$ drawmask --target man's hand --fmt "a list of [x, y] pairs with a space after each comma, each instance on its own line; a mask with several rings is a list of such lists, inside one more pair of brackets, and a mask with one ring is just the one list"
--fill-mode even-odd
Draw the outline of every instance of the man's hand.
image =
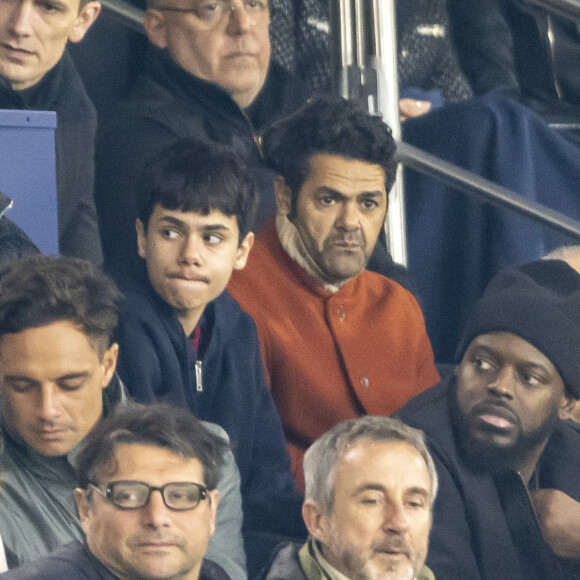
[[556, 555], [566, 558], [580, 559], [580, 502], [576, 501], [561, 491], [553, 489], [542, 489], [530, 492], [531, 499], [542, 530], [544, 537]]
[[431, 102], [407, 98], [399, 99], [399, 107], [400, 121], [403, 122], [409, 118], [418, 117], [426, 113], [431, 109]]

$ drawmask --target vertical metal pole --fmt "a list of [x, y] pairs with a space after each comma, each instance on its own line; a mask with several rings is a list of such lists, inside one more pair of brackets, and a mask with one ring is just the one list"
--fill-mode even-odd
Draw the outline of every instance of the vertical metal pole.
[[[398, 106], [398, 93], [395, 0], [372, 0], [373, 10], [375, 50], [373, 66], [377, 74], [377, 108], [392, 129], [395, 140], [399, 141], [401, 136]], [[407, 253], [404, 196], [402, 177], [402, 168], [399, 166], [397, 179], [389, 196], [389, 208], [387, 216], [386, 231], [389, 249], [394, 260], [400, 264], [407, 265]]]
[[[335, 49], [333, 56], [333, 71], [340, 82], [335, 88], [344, 98], [357, 101], [362, 105], [366, 106], [370, 113], [380, 113], [391, 128], [395, 139], [400, 141], [400, 128], [398, 107], [397, 58], [394, 0], [329, 0], [331, 32]], [[385, 224], [388, 245], [392, 256], [396, 262], [407, 265], [407, 257], [402, 172], [399, 168], [397, 179], [393, 188], [389, 195], [389, 208]], [[372, 26], [367, 26], [365, 18], [372, 18]], [[372, 44], [366, 37], [373, 33]], [[372, 46], [375, 55], [367, 55]], [[336, 53], [340, 53], [340, 59], [336, 58]]]
[[342, 97], [346, 99], [350, 98], [349, 75], [349, 71], [354, 61], [353, 48], [353, 34], [352, 11], [352, 0], [339, 0], [339, 13], [335, 17], [335, 25], [338, 25], [340, 33], [339, 38], [340, 60], [340, 64], [338, 72], [339, 78], [339, 91]]

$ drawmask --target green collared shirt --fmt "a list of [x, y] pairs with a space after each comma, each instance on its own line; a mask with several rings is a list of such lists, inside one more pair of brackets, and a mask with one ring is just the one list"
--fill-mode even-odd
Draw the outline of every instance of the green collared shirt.
[[[350, 580], [327, 562], [318, 546], [318, 542], [311, 538], [302, 547], [299, 552], [300, 563], [306, 575], [309, 580]], [[416, 580], [436, 580], [433, 572], [425, 565], [416, 578]]]

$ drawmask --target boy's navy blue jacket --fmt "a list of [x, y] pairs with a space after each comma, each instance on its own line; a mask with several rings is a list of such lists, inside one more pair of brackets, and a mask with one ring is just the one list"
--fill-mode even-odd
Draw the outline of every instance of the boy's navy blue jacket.
[[[565, 560], [557, 558], [544, 540], [525, 485], [518, 473], [510, 471], [495, 475], [477, 468], [477, 460], [471, 462], [463, 453], [455, 427], [457, 412], [455, 377], [453, 373], [438, 384], [415, 397], [394, 414], [410, 426], [423, 430], [438, 473], [439, 487], [435, 503], [428, 555], [426, 563], [438, 579], [451, 580], [569, 580], [580, 578], [580, 560]], [[558, 489], [580, 502], [580, 432], [564, 421], [559, 420], [540, 458], [536, 471], [538, 489]]]
[[[179, 406], [187, 406], [200, 419], [217, 423], [228, 432], [241, 477], [244, 518], [244, 539], [254, 532], [302, 537], [307, 536], [301, 516], [301, 498], [295, 487], [280, 419], [265, 381], [256, 327], [253, 320], [226, 291], [207, 305], [201, 320], [200, 357], [196, 356], [173, 309], [148, 284], [126, 290], [115, 339], [120, 345], [117, 369], [131, 396], [139, 401], [165, 400]], [[201, 363], [201, 383], [196, 378], [196, 364]]]

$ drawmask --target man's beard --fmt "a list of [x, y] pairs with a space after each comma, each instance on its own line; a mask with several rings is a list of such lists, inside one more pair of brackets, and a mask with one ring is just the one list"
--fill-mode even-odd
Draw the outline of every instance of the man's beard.
[[509, 445], [502, 446], [494, 444], [490, 441], [482, 440], [474, 436], [471, 429], [469, 418], [464, 415], [456, 406], [456, 420], [458, 441], [472, 467], [478, 471], [489, 472], [493, 474], [503, 472], [507, 470], [518, 470], [527, 460], [532, 452], [547, 441], [558, 420], [557, 414], [547, 420], [539, 427], [533, 431], [526, 433], [522, 433], [521, 424], [518, 422], [518, 432], [513, 442]]
[[372, 561], [368, 561], [361, 571], [360, 575], [357, 576], [355, 580], [414, 580], [417, 578], [410, 562], [401, 569], [401, 566], [395, 566], [393, 563], [392, 570], [383, 568], [379, 570], [372, 565]]
[[339, 555], [344, 569], [348, 571], [347, 576], [352, 580], [414, 580], [419, 570], [415, 570], [413, 566], [421, 559], [421, 565], [419, 569], [422, 568], [426, 554], [420, 556], [416, 551], [405, 544], [405, 547], [409, 553], [408, 561], [403, 564], [395, 560], [390, 562], [382, 563], [378, 560], [381, 556], [382, 551], [379, 546], [372, 546], [370, 556], [365, 558], [360, 553], [360, 548], [349, 544], [341, 546]]

